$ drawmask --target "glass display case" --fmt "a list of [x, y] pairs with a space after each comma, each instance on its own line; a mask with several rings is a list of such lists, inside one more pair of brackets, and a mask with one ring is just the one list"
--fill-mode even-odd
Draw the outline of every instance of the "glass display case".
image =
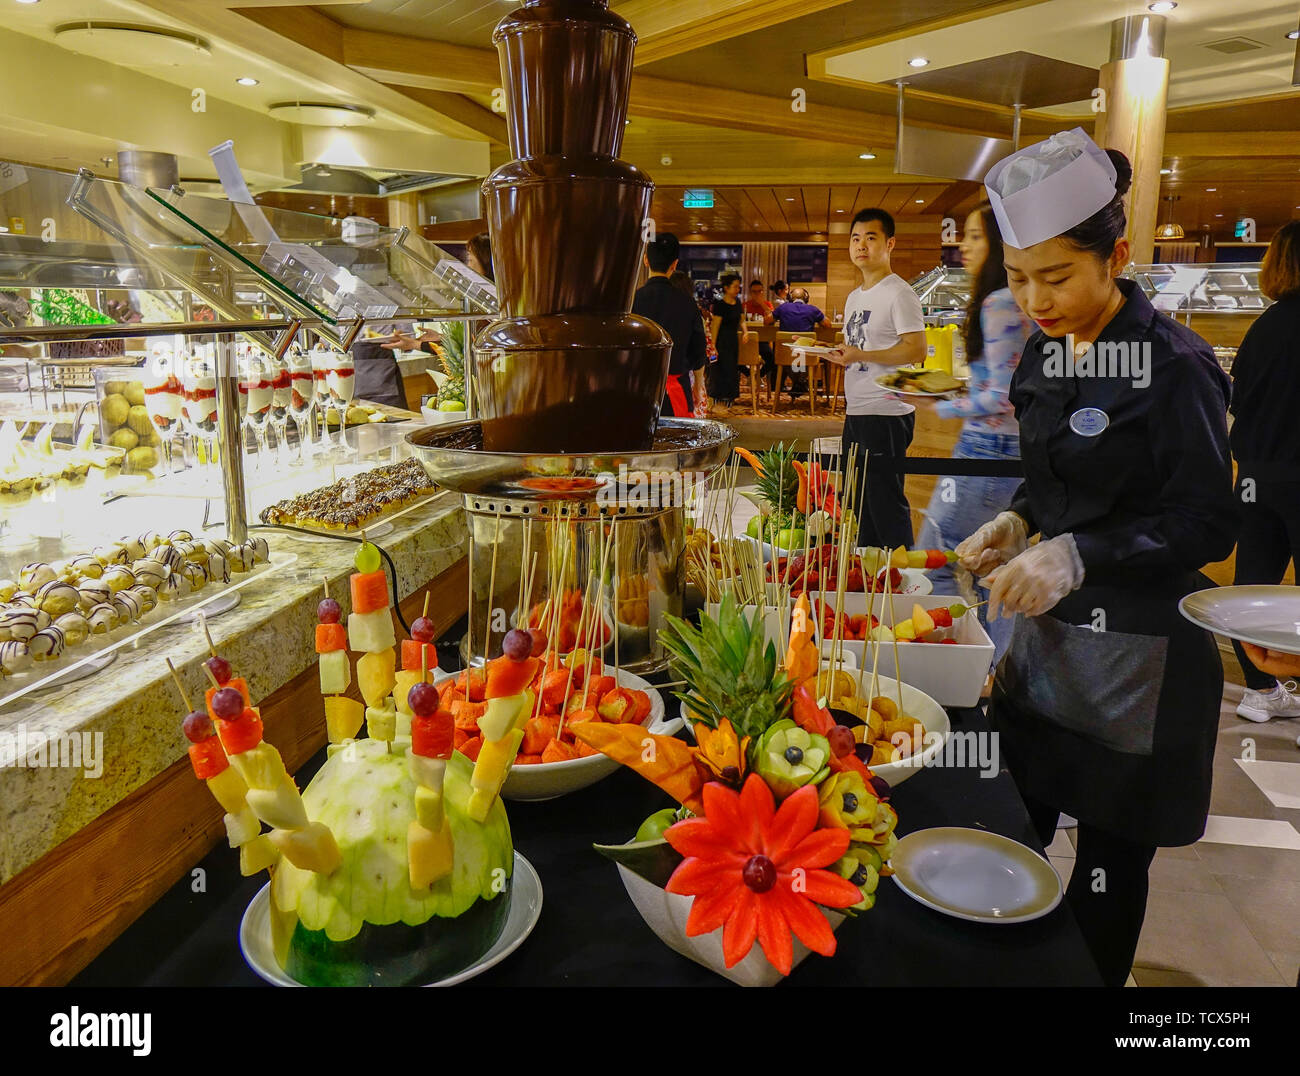
[[969, 297], [970, 279], [965, 270], [941, 265], [924, 273], [909, 282], [919, 298], [928, 324], [941, 325], [953, 323], [962, 319]]
[[1230, 369], [1237, 348], [1253, 320], [1272, 303], [1258, 288], [1259, 267], [1257, 263], [1207, 263], [1203, 264], [1172, 264], [1130, 265], [1123, 275], [1137, 282], [1155, 306], [1186, 325], [1209, 342], [1224, 369]]

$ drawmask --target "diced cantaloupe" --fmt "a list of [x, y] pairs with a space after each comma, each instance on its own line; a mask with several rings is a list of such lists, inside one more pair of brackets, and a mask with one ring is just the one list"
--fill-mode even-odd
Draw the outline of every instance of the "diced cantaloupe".
[[351, 684], [351, 668], [346, 651], [340, 650], [321, 654], [318, 659], [320, 678], [320, 690], [323, 695], [338, 695], [344, 693]]
[[372, 739], [392, 741], [396, 734], [396, 713], [391, 700], [385, 700], [386, 704], [376, 707], [367, 706], [365, 711], [366, 723], [368, 736]]
[[302, 829], [309, 823], [299, 791], [290, 776], [286, 776], [274, 790], [250, 789], [247, 795], [248, 802], [260, 819], [275, 829]]
[[238, 814], [246, 805], [247, 786], [241, 774], [231, 766], [206, 781], [207, 785], [214, 797], [226, 813]]
[[282, 758], [279, 752], [273, 745], [263, 741], [256, 746], [232, 757], [232, 763], [240, 772], [249, 788], [266, 789], [274, 789], [282, 782], [287, 772]]
[[354, 612], [349, 615], [347, 633], [351, 650], [372, 653], [395, 647], [396, 639], [391, 612], [386, 608], [366, 613], [358, 613]]
[[261, 833], [261, 823], [251, 808], [246, 805], [238, 813], [226, 813], [223, 819], [230, 848], [238, 848], [255, 839]]
[[392, 647], [364, 654], [357, 660], [356, 671], [358, 686], [368, 707], [381, 707], [385, 699], [392, 693], [395, 683], [395, 652]]
[[269, 840], [295, 867], [325, 875], [331, 874], [341, 865], [342, 857], [336, 841], [329, 827], [320, 822], [313, 822], [298, 830], [274, 829], [268, 835]]
[[428, 671], [432, 675], [436, 674], [438, 667], [438, 657], [435, 644], [431, 643], [422, 643], [413, 639], [402, 640], [401, 647], [401, 655], [402, 669], [419, 673], [423, 665], [427, 664]]
[[344, 740], [355, 738], [363, 723], [364, 717], [364, 707], [360, 701], [344, 696], [327, 696], [324, 701], [328, 735], [331, 743], [338, 743]]
[[450, 873], [454, 865], [454, 847], [450, 821], [444, 817], [441, 829], [435, 832], [427, 829], [414, 819], [409, 822], [407, 853], [410, 885], [413, 890], [422, 891]]
[[248, 877], [273, 866], [279, 860], [279, 852], [268, 836], [264, 834], [239, 847], [239, 861], [241, 875]]

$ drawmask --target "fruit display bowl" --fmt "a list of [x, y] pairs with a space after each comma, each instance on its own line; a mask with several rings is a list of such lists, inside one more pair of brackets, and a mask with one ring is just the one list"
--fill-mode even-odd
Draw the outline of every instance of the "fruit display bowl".
[[[550, 800], [584, 789], [606, 778], [619, 768], [619, 763], [601, 753], [587, 757], [552, 763], [539, 763], [512, 767], [502, 790], [502, 796], [505, 800], [531, 802]], [[652, 708], [642, 724], [651, 733], [672, 735], [683, 726], [680, 718], [666, 719], [663, 700], [657, 688], [640, 677], [621, 669], [616, 672], [619, 687], [648, 692]]]
[[[731, 968], [725, 966], [722, 943], [723, 927], [699, 937], [687, 937], [685, 929], [693, 898], [667, 892], [619, 864], [617, 868], [625, 888], [635, 907], [651, 930], [672, 950], [741, 986], [764, 987], [775, 986], [784, 976], [768, 961], [760, 945], [756, 944], [744, 958]], [[792, 940], [792, 971], [811, 952], [795, 936]], [[833, 930], [837, 929], [846, 916], [822, 907], [822, 912]]]

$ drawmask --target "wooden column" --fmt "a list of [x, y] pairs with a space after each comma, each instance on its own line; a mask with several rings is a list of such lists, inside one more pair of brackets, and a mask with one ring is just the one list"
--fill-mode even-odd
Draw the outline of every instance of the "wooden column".
[[1162, 56], [1165, 20], [1159, 16], [1144, 15], [1118, 20], [1113, 24], [1111, 60], [1100, 69], [1100, 87], [1104, 92], [1104, 110], [1098, 114], [1094, 140], [1102, 147], [1124, 151], [1133, 165], [1133, 182], [1127, 197], [1128, 236], [1132, 249], [1132, 261], [1141, 265], [1154, 261], [1154, 235], [1158, 217], [1170, 63]]

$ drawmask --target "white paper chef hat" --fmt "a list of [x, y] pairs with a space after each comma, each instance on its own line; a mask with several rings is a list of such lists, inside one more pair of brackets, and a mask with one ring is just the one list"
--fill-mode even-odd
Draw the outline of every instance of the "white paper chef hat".
[[1112, 201], [1116, 194], [1116, 170], [1108, 155], [1079, 127], [1016, 152], [994, 165], [985, 176], [986, 192], [1006, 245], [1023, 249], [1059, 235], [1088, 219]]

